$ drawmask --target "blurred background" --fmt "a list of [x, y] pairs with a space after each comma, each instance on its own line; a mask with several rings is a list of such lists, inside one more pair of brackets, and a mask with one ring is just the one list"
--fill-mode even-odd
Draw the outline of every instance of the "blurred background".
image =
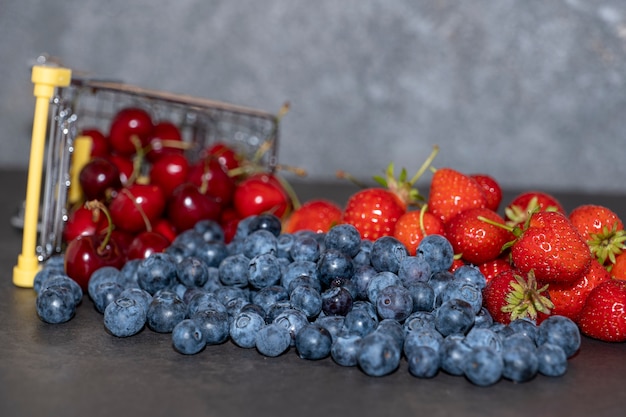
[[477, 0], [462, 2], [451, 0], [265, 0], [176, 0], [63, 0], [0, 0], [0, 168], [27, 168], [34, 103], [29, 68], [40, 53], [58, 57], [70, 68], [144, 87], [214, 99], [275, 112], [288, 100], [292, 108], [281, 124], [280, 162], [306, 168], [309, 180], [336, 181], [335, 172], [340, 168], [364, 180], [382, 172], [390, 161], [414, 173], [436, 143], [442, 148], [433, 165], [449, 166], [467, 173], [483, 172], [494, 176], [504, 187], [626, 193], [626, 2], [622, 0]]

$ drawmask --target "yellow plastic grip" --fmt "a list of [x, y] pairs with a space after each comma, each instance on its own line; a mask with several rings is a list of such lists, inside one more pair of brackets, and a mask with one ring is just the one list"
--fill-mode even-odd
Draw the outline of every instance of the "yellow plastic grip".
[[39, 269], [39, 261], [36, 254], [37, 228], [39, 213], [39, 208], [44, 155], [45, 151], [46, 133], [49, 116], [49, 104], [56, 88], [68, 86], [71, 80], [71, 70], [59, 67], [39, 66], [33, 66], [31, 79], [34, 84], [34, 94], [36, 98], [32, 132], [31, 145], [25, 204], [22, 252], [18, 257], [17, 264], [13, 270], [13, 284], [20, 287], [32, 288], [35, 276]]
[[68, 192], [68, 203], [72, 205], [83, 200], [83, 193], [79, 183], [79, 174], [83, 167], [88, 163], [91, 158], [92, 140], [90, 136], [81, 135], [74, 140], [71, 164], [70, 169], [70, 186]]

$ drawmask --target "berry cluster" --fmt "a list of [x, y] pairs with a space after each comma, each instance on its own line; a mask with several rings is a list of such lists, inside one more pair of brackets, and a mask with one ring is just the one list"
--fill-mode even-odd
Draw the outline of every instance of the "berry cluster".
[[[266, 357], [276, 357], [293, 349], [302, 359], [316, 360], [329, 357], [340, 366], [358, 366], [366, 375], [381, 376], [395, 372], [405, 359], [409, 373], [420, 378], [431, 378], [441, 371], [454, 375], [463, 375], [475, 385], [488, 386], [504, 378], [516, 382], [528, 381], [538, 374], [558, 376], [566, 372], [568, 359], [578, 351], [582, 339], [575, 323], [564, 316], [552, 315], [539, 325], [520, 319], [504, 324], [495, 321], [483, 304], [482, 293], [488, 281], [478, 268], [466, 264], [453, 270], [454, 250], [449, 240], [439, 234], [425, 235], [412, 255], [396, 237], [386, 235], [373, 240], [362, 238], [357, 228], [349, 224], [336, 225], [323, 232], [302, 230], [291, 233], [283, 231], [280, 218], [272, 214], [251, 215], [240, 221], [233, 239], [226, 243], [223, 230], [215, 220], [203, 220], [179, 234], [167, 248], [140, 259], [129, 260], [120, 268], [105, 266], [96, 270], [89, 281], [87, 292], [96, 309], [103, 314], [104, 326], [115, 337], [129, 337], [145, 329], [171, 335], [173, 348], [183, 354], [197, 354], [208, 346], [230, 341], [241, 348], [253, 348]], [[71, 319], [83, 296], [82, 288], [65, 274], [62, 263], [53, 256], [36, 276], [37, 312], [44, 322], [61, 323]]]

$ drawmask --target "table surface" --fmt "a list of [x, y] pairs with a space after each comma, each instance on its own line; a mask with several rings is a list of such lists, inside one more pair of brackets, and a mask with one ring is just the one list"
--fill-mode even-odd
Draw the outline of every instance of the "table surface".
[[[454, 415], [470, 416], [487, 415], [510, 416], [533, 415], [602, 416], [624, 415], [626, 404], [626, 344], [611, 344], [584, 338], [580, 352], [570, 360], [567, 374], [557, 378], [539, 376], [529, 382], [517, 384], [505, 380], [486, 388], [474, 386], [462, 377], [452, 376], [441, 373], [432, 379], [419, 379], [410, 375], [405, 360], [394, 374], [379, 378], [367, 376], [356, 368], [340, 367], [329, 358], [317, 361], [303, 360], [292, 350], [277, 358], [265, 358], [253, 349], [242, 349], [229, 342], [216, 346], [210, 346], [197, 355], [186, 356], [173, 351], [170, 336], [146, 330], [131, 338], [116, 338], [105, 332], [101, 316], [87, 297], [78, 309], [76, 317], [63, 325], [48, 325], [39, 320], [35, 311], [35, 292], [31, 289], [17, 288], [12, 283], [12, 269], [21, 250], [21, 232], [10, 225], [9, 220], [25, 193], [26, 175], [24, 171], [0, 171], [0, 182], [3, 192], [0, 208], [0, 323], [0, 413], [3, 417], [20, 416], [174, 416], [238, 416], [261, 415], [321, 416], [347, 412], [356, 416], [401, 416], [418, 413], [432, 417]], [[605, 204], [626, 218], [626, 196], [563, 194], [555, 193], [568, 210], [581, 203]], [[342, 203], [352, 188], [318, 184], [298, 184], [296, 189], [302, 199], [324, 196]]]

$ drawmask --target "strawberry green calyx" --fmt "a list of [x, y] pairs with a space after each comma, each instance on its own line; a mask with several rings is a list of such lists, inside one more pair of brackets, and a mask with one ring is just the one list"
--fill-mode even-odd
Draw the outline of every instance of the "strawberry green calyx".
[[590, 234], [590, 238], [587, 242], [594, 257], [603, 265], [608, 261], [611, 265], [616, 262], [616, 256], [622, 253], [626, 247], [626, 230], [618, 230], [617, 221], [610, 230], [605, 225], [601, 232]]
[[[541, 210], [538, 197], [534, 195], [531, 199], [526, 207], [515, 205], [505, 208], [505, 215], [509, 220], [506, 224], [513, 225], [523, 223], [535, 212]], [[559, 211], [559, 208], [555, 206], [548, 206], [542, 211]]]
[[519, 319], [525, 319], [536, 320], [538, 313], [549, 314], [554, 305], [546, 296], [542, 295], [547, 289], [549, 285], [545, 285], [541, 288], [537, 289], [537, 282], [533, 271], [531, 270], [525, 279], [520, 275], [514, 273], [514, 280], [509, 281], [511, 290], [506, 297], [507, 305], [502, 307], [502, 312], [511, 313], [510, 320], [512, 321]]

